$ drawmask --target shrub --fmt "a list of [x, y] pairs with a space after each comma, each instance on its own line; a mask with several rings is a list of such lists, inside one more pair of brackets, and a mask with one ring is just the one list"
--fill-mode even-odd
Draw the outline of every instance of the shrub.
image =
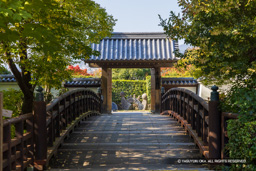
[[232, 164], [231, 167], [232, 170], [256, 170], [256, 137], [256, 79], [246, 76], [244, 80], [239, 82], [233, 83], [233, 85], [223, 100], [222, 105], [222, 110], [239, 114], [238, 120], [229, 120], [227, 129], [228, 133], [229, 141], [227, 145], [227, 149], [229, 153], [230, 158], [237, 159], [246, 159], [247, 164]]
[[112, 83], [112, 98], [114, 103], [120, 104], [121, 102], [121, 98], [120, 94], [122, 91], [126, 94], [126, 98], [133, 95], [134, 93], [136, 96], [136, 97], [140, 95], [141, 96], [142, 94], [147, 92], [146, 87], [146, 81], [144, 80], [113, 80]]
[[13, 113], [12, 117], [16, 117], [17, 116], [21, 113], [23, 100], [24, 96], [22, 92], [20, 91], [22, 90], [9, 89], [8, 90], [4, 90], [2, 91], [3, 93], [3, 108], [5, 109], [12, 110], [13, 112]]
[[229, 120], [228, 123], [228, 132], [229, 142], [227, 146], [228, 151], [229, 149], [229, 154], [230, 158], [235, 159], [246, 159], [246, 164], [232, 164], [231, 166], [231, 170], [256, 170], [256, 164], [255, 166], [256, 160], [256, 121], [246, 122], [244, 122], [239, 119], [235, 120]]
[[149, 103], [151, 100], [151, 76], [147, 76], [146, 79], [146, 90], [148, 101]]

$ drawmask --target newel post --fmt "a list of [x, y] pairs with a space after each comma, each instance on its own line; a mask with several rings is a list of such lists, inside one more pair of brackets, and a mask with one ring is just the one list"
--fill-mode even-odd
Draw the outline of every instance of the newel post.
[[219, 97], [219, 93], [217, 92], [218, 88], [218, 87], [214, 85], [211, 89], [213, 90], [211, 93], [211, 99], [209, 102], [209, 158], [214, 159], [220, 159], [221, 157], [221, 115]]
[[97, 94], [99, 98], [99, 104], [98, 109], [101, 114], [102, 108], [101, 110], [102, 106], [102, 91], [101, 87], [98, 87], [97, 90]]
[[161, 87], [161, 96], [160, 101], [161, 111], [162, 113], [165, 109], [166, 111], [165, 107], [165, 103], [163, 103], [163, 96], [165, 93], [165, 88], [163, 87]]
[[35, 150], [35, 163], [38, 165], [44, 166], [46, 164], [47, 154], [47, 137], [46, 118], [46, 104], [44, 101], [44, 99], [43, 88], [39, 86], [36, 90], [36, 98], [34, 102], [34, 108], [33, 112], [34, 118], [34, 130]]
[[0, 92], [0, 170], [3, 170], [3, 120], [2, 116], [3, 104], [3, 94], [4, 93]]

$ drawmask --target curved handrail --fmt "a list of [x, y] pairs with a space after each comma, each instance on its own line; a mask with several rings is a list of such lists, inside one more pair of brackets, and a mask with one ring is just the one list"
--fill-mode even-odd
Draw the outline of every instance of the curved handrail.
[[[34, 149], [35, 145], [35, 140], [38, 135], [36, 133], [39, 129], [43, 130], [47, 133], [39, 135], [47, 140], [47, 144], [43, 144], [50, 149], [57, 149], [66, 136], [71, 132], [75, 125], [76, 125], [83, 119], [99, 113], [101, 112], [101, 106], [102, 100], [97, 94], [90, 90], [83, 88], [79, 88], [65, 93], [52, 101], [51, 103], [45, 106], [45, 103], [37, 103], [40, 105], [44, 105], [39, 108], [46, 108], [46, 128], [38, 127], [36, 122], [35, 116], [42, 114], [45, 116], [45, 113], [41, 113], [40, 114], [35, 111], [33, 113], [21, 115], [17, 117], [5, 120], [3, 123], [4, 134], [3, 135], [3, 148], [4, 156], [3, 161], [4, 169], [7, 170], [15, 169], [17, 167], [23, 170], [30, 164], [34, 165], [33, 164], [36, 159], [35, 154], [36, 150]], [[46, 162], [49, 162], [50, 158], [53, 154], [54, 150], [48, 150]], [[15, 133], [11, 130], [15, 129]], [[16, 152], [12, 150], [15, 148]], [[14, 157], [15, 152], [16, 156]]]
[[[211, 131], [209, 127], [209, 113], [213, 114], [209, 110], [209, 106], [207, 102], [193, 92], [189, 90], [182, 88], [172, 88], [165, 93], [162, 97], [162, 111], [166, 111], [163, 113], [168, 113], [177, 119], [185, 128], [194, 139], [199, 148], [201, 153], [207, 158], [209, 158], [210, 149], [209, 145], [213, 142], [210, 142], [209, 131]], [[224, 148], [228, 141], [227, 130], [227, 121], [231, 119], [237, 119], [239, 115], [237, 114], [226, 112], [221, 112], [221, 120], [215, 122], [222, 122], [220, 123], [215, 123], [221, 127], [221, 132], [219, 138], [221, 135], [221, 158], [227, 158], [225, 151], [224, 153]], [[213, 129], [213, 124], [210, 128]]]
[[18, 123], [23, 120], [29, 119], [29, 118], [33, 117], [33, 114], [32, 113], [28, 113], [28, 114], [19, 115], [19, 116], [12, 118], [4, 120], [3, 121], [3, 126], [7, 126], [9, 124], [14, 124]]
[[207, 158], [208, 158], [209, 152], [207, 148], [204, 148], [208, 146], [209, 142], [208, 134], [209, 122], [209, 106], [207, 102], [193, 92], [189, 90], [182, 88], [173, 88], [169, 90], [162, 96], [162, 111], [168, 111], [168, 113], [177, 119], [181, 123], [194, 139], [196, 143], [199, 147], [202, 154]]
[[[46, 108], [47, 116], [47, 123], [48, 137], [48, 146], [53, 146], [53, 141], [54, 143], [55, 138], [60, 136], [60, 132], [66, 128], [68, 124], [70, 124], [75, 118], [80, 116], [82, 114], [89, 111], [96, 111], [100, 113], [101, 104], [101, 100], [99, 96], [97, 94], [90, 90], [84, 88], [80, 88], [78, 89], [72, 90], [63, 94], [49, 104], [48, 104]], [[55, 124], [60, 122], [60, 125]]]
[[208, 110], [206, 111], [209, 111], [209, 107], [207, 102], [202, 98], [193, 92], [187, 89], [181, 88], [171, 88], [173, 89], [169, 89], [162, 97], [162, 101], [163, 100], [165, 99], [167, 95], [171, 94], [171, 92], [176, 91], [178, 91], [186, 93], [188, 95], [189, 95], [198, 102], [206, 109]]
[[52, 102], [47, 105], [46, 109], [47, 111], [54, 107], [54, 106], [58, 104], [58, 102], [59, 102], [65, 98], [71, 95], [72, 94], [77, 93], [83, 91], [89, 92], [95, 94], [97, 98], [98, 97], [100, 99], [98, 100], [102, 100], [91, 90], [84, 88], [77, 88], [79, 89], [75, 89], [67, 92], [63, 94], [57, 98], [52, 101]]

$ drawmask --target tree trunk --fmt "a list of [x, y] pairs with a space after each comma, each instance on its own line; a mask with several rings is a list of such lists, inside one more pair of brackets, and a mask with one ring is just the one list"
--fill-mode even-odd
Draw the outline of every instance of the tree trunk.
[[30, 84], [29, 81], [23, 78], [17, 68], [15, 64], [14, 64], [12, 59], [9, 59], [8, 62], [10, 68], [15, 77], [16, 80], [20, 88], [24, 95], [24, 98], [22, 108], [22, 114], [31, 113], [33, 108], [33, 101], [34, 97], [33, 94], [33, 90], [26, 86]]
[[[30, 83], [31, 73], [29, 72], [26, 74], [21, 74], [14, 62], [12, 58], [11, 57], [11, 53], [8, 51], [7, 50], [5, 54], [8, 59], [8, 63], [9, 67], [11, 70], [20, 88], [24, 95], [24, 99], [22, 109], [22, 114], [31, 113], [33, 108], [33, 99], [34, 101], [33, 90], [32, 86]], [[24, 71], [21, 72], [24, 73]]]
[[24, 95], [24, 98], [22, 108], [22, 114], [24, 114], [31, 113], [33, 108], [33, 104], [32, 106], [34, 99], [30, 97], [33, 95], [33, 94], [32, 92], [32, 95], [31, 95], [27, 96]]

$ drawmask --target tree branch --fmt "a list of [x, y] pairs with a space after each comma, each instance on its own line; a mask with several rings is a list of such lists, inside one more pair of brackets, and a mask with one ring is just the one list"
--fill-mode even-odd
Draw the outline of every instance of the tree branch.
[[25, 96], [29, 96], [30, 97], [33, 98], [33, 96], [31, 97], [31, 95], [30, 91], [31, 91], [26, 85], [24, 82], [22, 77], [19, 71], [11, 58], [11, 55], [9, 51], [6, 51], [6, 55], [8, 58], [8, 63], [9, 67], [14, 75], [20, 88]]

